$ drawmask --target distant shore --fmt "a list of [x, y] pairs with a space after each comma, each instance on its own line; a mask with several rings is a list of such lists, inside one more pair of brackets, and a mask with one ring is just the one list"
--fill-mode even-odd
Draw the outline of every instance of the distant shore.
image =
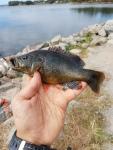
[[52, 4], [57, 3], [55, 4], [66, 3], [71, 3], [69, 2], [77, 4], [80, 3], [97, 3], [95, 4], [100, 3], [113, 3], [113, 1], [111, 0], [107, 1], [103, 0], [88, 0], [90, 1], [86, 0], [88, 1], [80, 0], [41, 0], [33, 1], [29, 0], [23, 1], [12, 1], [12, 0], [8, 2], [8, 6], [24, 6], [28, 5], [26, 6], [31, 5], [46, 4]]

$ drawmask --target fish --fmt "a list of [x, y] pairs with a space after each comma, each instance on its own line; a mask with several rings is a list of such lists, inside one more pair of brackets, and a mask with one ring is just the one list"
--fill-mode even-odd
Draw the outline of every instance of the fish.
[[68, 52], [68, 53], [60, 49], [59, 50], [57, 49], [52, 48], [48, 50], [38, 50], [30, 52], [29, 53], [18, 56], [11, 57], [10, 60], [9, 60], [13, 70], [14, 70], [28, 74], [32, 76], [34, 73], [34, 72], [38, 71], [41, 75], [41, 78], [43, 83], [52, 84], [63, 84], [75, 82], [79, 82], [83, 81], [87, 83], [92, 90], [93, 91], [96, 93], [99, 93], [101, 83], [104, 81], [105, 77], [104, 73], [100, 71], [90, 70], [92, 69], [86, 69], [84, 68], [85, 64], [84, 62], [79, 56]]

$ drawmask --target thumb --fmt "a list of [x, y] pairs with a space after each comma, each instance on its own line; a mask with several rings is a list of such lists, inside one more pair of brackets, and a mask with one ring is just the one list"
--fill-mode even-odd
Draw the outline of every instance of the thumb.
[[41, 85], [41, 78], [39, 73], [37, 72], [35, 72], [33, 77], [25, 87], [20, 91], [19, 96], [25, 99], [29, 99], [33, 97], [38, 91]]

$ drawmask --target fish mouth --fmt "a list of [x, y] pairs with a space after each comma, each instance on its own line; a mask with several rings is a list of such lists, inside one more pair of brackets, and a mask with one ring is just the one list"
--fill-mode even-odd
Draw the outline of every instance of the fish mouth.
[[10, 64], [12, 69], [14, 70], [18, 70], [19, 69], [19, 65], [18, 61], [14, 58], [10, 58]]

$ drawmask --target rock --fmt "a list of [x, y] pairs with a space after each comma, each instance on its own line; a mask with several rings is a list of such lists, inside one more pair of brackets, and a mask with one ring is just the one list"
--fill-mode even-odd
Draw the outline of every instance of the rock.
[[1, 58], [0, 61], [0, 75], [1, 77], [7, 74], [7, 72], [9, 68], [9, 66], [5, 60], [6, 59]]
[[8, 128], [13, 126], [14, 124], [14, 119], [15, 118], [11, 117], [3, 123], [4, 126]]
[[113, 39], [113, 33], [110, 33], [108, 37], [109, 40]]
[[72, 40], [69, 44], [73, 45], [77, 45], [77, 42], [73, 40], [73, 42]]
[[21, 77], [22, 75], [22, 73], [20, 72], [15, 71], [10, 68], [7, 72], [7, 77], [11, 79], [14, 78]]
[[83, 43], [81, 46], [81, 47], [86, 49], [87, 47], [88, 49], [89, 45], [88, 43]]
[[60, 43], [56, 46], [63, 48], [61, 49], [65, 50], [65, 48], [67, 45], [67, 43]]
[[11, 111], [9, 112], [4, 112], [4, 111], [3, 107], [0, 107], [0, 123], [3, 123], [4, 122], [12, 116], [12, 112]]
[[20, 51], [17, 55], [19, 55], [24, 54], [29, 52], [41, 49], [49, 46], [49, 43], [47, 42], [44, 43], [32, 46], [28, 46], [22, 50], [22, 54]]
[[49, 49], [51, 45], [48, 47], [41, 48], [41, 50], [48, 50]]
[[104, 28], [102, 28], [98, 31], [98, 35], [103, 36], [101, 37], [106, 37], [107, 35], [107, 34]]
[[49, 47], [49, 42], [45, 42], [45, 44], [44, 42], [41, 48], [44, 48]]
[[95, 34], [99, 32], [101, 30], [102, 26], [103, 25], [97, 24], [93, 25], [92, 25], [88, 27], [88, 31], [93, 34]]
[[113, 32], [113, 20], [109, 20], [105, 23], [104, 27], [105, 31], [109, 33], [112, 32]]
[[93, 40], [91, 41], [90, 46], [97, 46], [103, 44], [105, 44], [107, 42], [107, 38], [98, 36], [93, 36]]
[[110, 39], [110, 41], [109, 39], [107, 43], [109, 44], [113, 44], [113, 39]]
[[88, 28], [84, 28], [84, 29], [80, 31], [79, 36], [83, 37], [84, 36], [88, 34], [89, 32]]
[[82, 37], [84, 36], [84, 31], [82, 31], [84, 30], [80, 31], [79, 36]]
[[26, 52], [25, 52], [21, 51], [23, 52], [19, 52], [15, 55], [18, 56], [28, 53]]
[[70, 50], [71, 53], [79, 55], [81, 51], [80, 49], [74, 49]]
[[74, 33], [73, 36], [73, 38], [79, 36], [79, 33]]
[[22, 51], [22, 52], [17, 53], [17, 55], [19, 55], [27, 53], [30, 51], [31, 51], [31, 49], [29, 45], [25, 47]]
[[62, 41], [61, 35], [58, 35], [54, 37], [51, 41], [52, 44], [60, 44], [58, 43]]
[[84, 40], [84, 38], [79, 36], [78, 36], [73, 39], [77, 42], [80, 42]]
[[4, 122], [7, 118], [5, 114], [2, 109], [1, 107], [0, 110], [0, 124]]
[[3, 76], [2, 72], [0, 70], [0, 78], [4, 77]]
[[77, 42], [75, 41], [74, 40], [73, 36], [68, 36], [70, 37], [64, 37], [62, 38], [62, 42], [69, 44], [72, 43]]

